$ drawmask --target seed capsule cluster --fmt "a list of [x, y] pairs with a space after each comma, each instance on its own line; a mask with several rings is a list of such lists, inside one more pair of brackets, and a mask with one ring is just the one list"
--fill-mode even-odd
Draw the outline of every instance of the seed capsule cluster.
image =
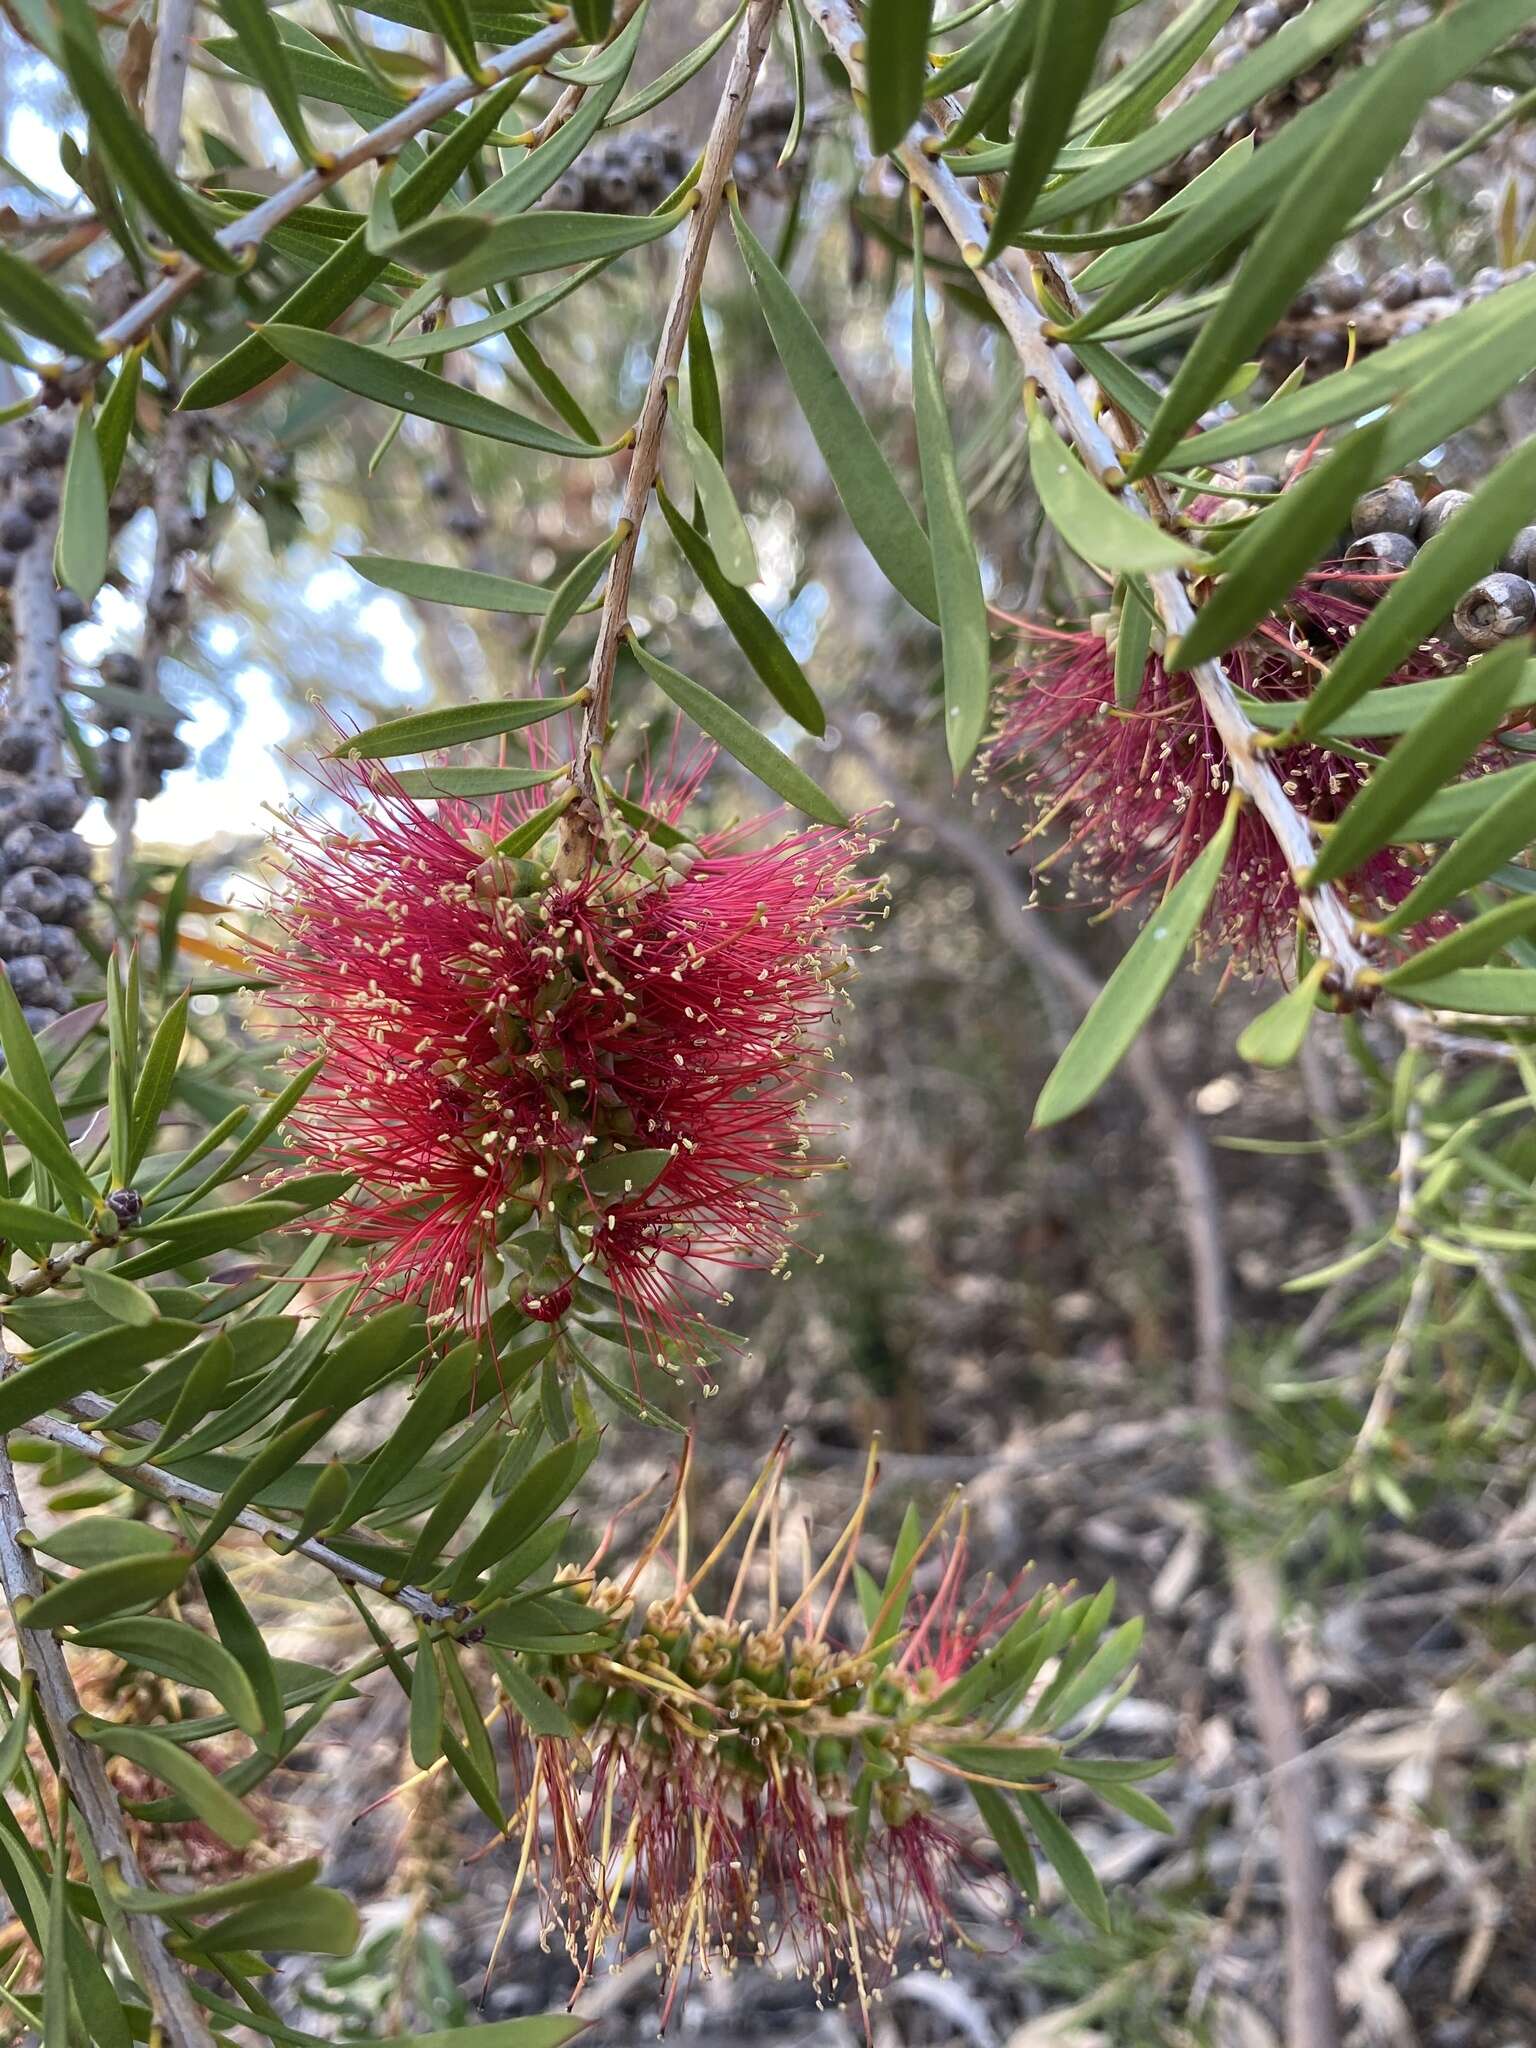
[[[545, 204], [554, 210], [636, 215], [650, 211], [685, 177], [694, 156], [670, 127], [616, 134], [601, 148], [588, 153], [552, 187]], [[777, 192], [785, 175], [777, 162], [793, 120], [794, 102], [786, 98], [768, 98], [750, 105], [731, 174], [741, 192]]]
[[[167, 774], [188, 766], [192, 751], [177, 733], [175, 719], [144, 719], [137, 749], [136, 793], [144, 799], [159, 794]], [[116, 736], [108, 740], [98, 754], [98, 777], [102, 798], [109, 803], [122, 794], [127, 767], [128, 743]], [[113, 651], [103, 656], [97, 669], [102, 682], [129, 693], [142, 691], [146, 680], [140, 658], [126, 651]]]
[[[24, 420], [0, 470], [0, 591], [8, 591], [15, 579], [19, 557], [36, 542], [40, 528], [59, 511], [63, 468], [67, 460], [72, 439], [69, 425], [44, 413], [34, 413]], [[82, 623], [89, 610], [76, 593], [63, 587], [56, 593], [60, 627], [66, 629]]]
[[1343, 265], [1327, 272], [1296, 298], [1263, 348], [1261, 360], [1271, 381], [1277, 381], [1304, 361], [1314, 370], [1327, 371], [1342, 366], [1352, 347], [1356, 357], [1377, 351], [1396, 339], [1407, 338], [1510, 285], [1536, 274], [1536, 263], [1526, 262], [1509, 269], [1484, 267], [1464, 286], [1443, 260], [1432, 259], [1417, 265], [1399, 265], [1370, 280], [1354, 267]]
[[[1422, 548], [1432, 542], [1470, 501], [1469, 492], [1443, 489], [1423, 502], [1409, 478], [1398, 476], [1363, 494], [1352, 507], [1352, 539], [1344, 558], [1370, 566], [1357, 591], [1366, 600], [1383, 592], [1382, 572], [1400, 572], [1410, 566]], [[1536, 523], [1519, 529], [1495, 569], [1471, 586], [1459, 599], [1441, 636], [1456, 650], [1472, 653], [1485, 651], [1536, 628], [1536, 527]]]
[[66, 774], [42, 771], [47, 737], [28, 724], [12, 723], [0, 728], [0, 947], [0, 962], [34, 1032], [53, 1021], [69, 1007], [67, 986], [83, 961], [77, 933], [94, 906], [90, 848], [73, 828], [85, 807], [81, 790]]
[[[1286, 124], [1299, 110], [1321, 97], [1337, 69], [1359, 58], [1359, 38], [1346, 41], [1310, 69], [1289, 80], [1231, 118], [1222, 130], [1194, 145], [1189, 151], [1128, 190], [1124, 209], [1130, 219], [1146, 218], [1211, 166], [1228, 147], [1250, 135], [1260, 144]], [[1304, 12], [1310, 0], [1250, 0], [1234, 17], [1214, 45], [1208, 63], [1189, 81], [1189, 92], [1232, 69], [1294, 17]]]

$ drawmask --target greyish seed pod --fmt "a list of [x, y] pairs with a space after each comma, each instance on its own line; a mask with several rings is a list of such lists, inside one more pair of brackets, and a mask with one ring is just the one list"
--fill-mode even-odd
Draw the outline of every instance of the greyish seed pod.
[[1530, 630], [1536, 622], [1536, 588], [1522, 576], [1500, 571], [1494, 573], [1469, 589], [1458, 603], [1453, 616], [1456, 629], [1470, 649], [1482, 652]]
[[1536, 582], [1536, 525], [1528, 525], [1521, 528], [1513, 537], [1499, 565], [1502, 570]]
[[1351, 529], [1355, 536], [1360, 537], [1390, 533], [1410, 537], [1418, 531], [1421, 515], [1419, 500], [1413, 485], [1405, 477], [1394, 477], [1358, 498], [1351, 509]]
[[1417, 537], [1422, 544], [1440, 533], [1451, 518], [1471, 501], [1471, 493], [1457, 490], [1444, 490], [1435, 495], [1424, 505], [1420, 517]]
[[1352, 596], [1366, 603], [1378, 602], [1389, 586], [1388, 578], [1410, 566], [1418, 551], [1414, 542], [1405, 535], [1396, 532], [1384, 531], [1363, 536], [1353, 541], [1346, 550], [1345, 560], [1358, 564], [1368, 572], [1347, 586]]

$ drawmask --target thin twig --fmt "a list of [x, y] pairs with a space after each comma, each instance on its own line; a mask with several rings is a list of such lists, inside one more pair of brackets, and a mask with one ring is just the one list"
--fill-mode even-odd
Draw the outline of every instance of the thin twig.
[[[926, 155], [918, 139], [907, 139], [894, 153], [904, 171], [941, 217], [997, 315], [1028, 376], [1038, 383], [1090, 472], [1139, 517], [1152, 517], [1138, 491], [1124, 485], [1124, 461], [1132, 452], [1122, 429], [1119, 441], [1092, 413], [1044, 332], [1044, 315], [1014, 269], [980, 260], [990, 231], [982, 210], [941, 160]], [[1235, 783], [1251, 801], [1276, 840], [1293, 875], [1303, 874], [1316, 862], [1317, 850], [1311, 822], [1296, 810], [1220, 662], [1211, 659], [1191, 672], [1191, 679], [1225, 751]], [[1343, 991], [1353, 990], [1370, 967], [1355, 920], [1334, 888], [1322, 887], [1302, 895], [1302, 904]], [[810, 10], [855, 87], [863, 87], [862, 29], [847, 0], [806, 0]], [[1186, 634], [1196, 613], [1180, 573], [1163, 570], [1147, 578], [1161, 622], [1170, 640]]]
[[659, 470], [671, 382], [678, 372], [755, 79], [766, 52], [780, 0], [752, 0], [742, 27], [707, 142], [693, 211], [636, 430], [619, 522], [628, 526], [610, 567], [590, 670], [579, 752], [579, 775], [588, 797], [595, 796], [594, 750], [601, 749], [608, 719], [617, 654], [628, 623], [628, 602], [641, 528]]
[[1390, 1418], [1399, 1381], [1411, 1360], [1428, 1311], [1438, 1262], [1426, 1255], [1415, 1271], [1408, 1298], [1381, 1367], [1368, 1409], [1346, 1460], [1353, 1467], [1362, 1463], [1380, 1438]]
[[[45, 1588], [32, 1551], [20, 1540], [26, 1517], [9, 1454], [0, 1442], [0, 1578], [26, 1662], [35, 1675], [37, 1707], [46, 1722], [79, 1819], [102, 1866], [136, 1889], [145, 1885], [101, 1752], [74, 1732], [81, 1705], [61, 1645], [51, 1631], [29, 1629], [16, 1612], [19, 1602], [39, 1599]], [[184, 1974], [165, 1946], [163, 1922], [150, 1916], [130, 1915], [122, 1919], [133, 1965], [166, 2048], [212, 2048], [213, 2036], [196, 2006]], [[48, 1958], [49, 1969], [64, 1968], [61, 1958]]]
[[[466, 1611], [413, 1585], [400, 1585], [315, 1538], [295, 1543], [292, 1529], [251, 1507], [238, 1512], [234, 1524], [308, 1559], [341, 1580], [389, 1598], [423, 1621], [445, 1623], [462, 1620]], [[222, 1505], [222, 1494], [153, 1464], [124, 1464], [112, 1461], [112, 1475], [147, 1496], [211, 1514]], [[99, 1465], [104, 1463], [110, 1446], [98, 1436], [65, 1419], [44, 1415], [27, 1422], [27, 1434], [58, 1444]], [[68, 1403], [72, 1413], [98, 1423], [110, 1410], [110, 1402], [85, 1394]], [[139, 1441], [153, 1440], [155, 1432], [136, 1426], [120, 1433]]]
[[1492, 1253], [1484, 1252], [1478, 1256], [1478, 1270], [1515, 1337], [1523, 1359], [1529, 1369], [1536, 1370], [1536, 1328], [1509, 1282], [1502, 1261]]

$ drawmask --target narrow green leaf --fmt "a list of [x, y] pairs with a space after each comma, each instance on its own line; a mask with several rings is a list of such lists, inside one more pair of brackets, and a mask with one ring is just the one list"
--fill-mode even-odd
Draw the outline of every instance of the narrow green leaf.
[[144, 1289], [104, 1268], [87, 1265], [80, 1268], [80, 1277], [87, 1296], [116, 1322], [144, 1328], [158, 1319], [158, 1310], [153, 1299]]
[[938, 603], [930, 545], [873, 434], [849, 394], [826, 347], [795, 292], [732, 204], [732, 216], [737, 242], [780, 361], [840, 497], [859, 536], [889, 581], [924, 617], [937, 621]]
[[1091, 1924], [1107, 1934], [1110, 1927], [1108, 1906], [1101, 1885], [1089, 1861], [1063, 1821], [1038, 1793], [1020, 1792], [1015, 1796], [1040, 1846], [1054, 1868], [1068, 1898]]
[[1190, 629], [1167, 649], [1165, 664], [1170, 672], [1186, 671], [1225, 652], [1288, 596], [1302, 576], [1326, 552], [1339, 528], [1348, 524], [1348, 506], [1378, 475], [1387, 420], [1381, 419], [1353, 433], [1335, 452], [1314, 464], [1297, 484], [1248, 522], [1242, 533], [1224, 550], [1217, 565], [1220, 581], [1201, 607]]
[[669, 415], [681, 445], [707, 525], [710, 545], [719, 569], [731, 584], [745, 588], [757, 580], [759, 572], [753, 542], [719, 458], [704, 435], [676, 408]]
[[345, 1894], [331, 1887], [313, 1885], [303, 1891], [254, 1900], [185, 1939], [190, 1953], [272, 1950], [346, 1957], [355, 1951], [362, 1927], [356, 1907]]
[[249, 1680], [260, 1707], [262, 1732], [258, 1744], [269, 1752], [280, 1748], [284, 1731], [284, 1708], [281, 1684], [263, 1634], [217, 1560], [209, 1554], [197, 1560], [197, 1576], [221, 1644], [232, 1655]]
[[384, 352], [308, 327], [269, 323], [260, 332], [279, 353], [315, 375], [366, 399], [476, 435], [560, 456], [592, 458], [612, 451], [576, 440], [418, 366], [403, 364]]
[[[947, 131], [946, 154], [957, 152], [1005, 116], [1030, 67], [1044, 11], [1038, 0], [1018, 0], [997, 24], [989, 54], [959, 120]], [[938, 74], [943, 81], [947, 67]]]
[[1033, 1122], [1037, 1129], [1060, 1121], [1085, 1106], [1113, 1072], [1153, 1012], [1184, 957], [1217, 887], [1235, 828], [1237, 811], [1230, 806], [1220, 829], [1153, 913], [1100, 993], [1050, 1075], [1035, 1106]]
[[125, 1179], [132, 1177], [154, 1139], [161, 1115], [170, 1100], [186, 1029], [190, 991], [183, 991], [164, 1013], [151, 1040], [134, 1092], [132, 1106], [132, 1130]]
[[59, 1188], [66, 1201], [78, 1201], [84, 1211], [96, 1209], [100, 1199], [93, 1183], [75, 1158], [68, 1143], [48, 1117], [8, 1079], [0, 1078], [0, 1116], [30, 1153], [36, 1165], [44, 1169]]
[[991, 676], [990, 633], [978, 559], [956, 461], [943, 390], [928, 319], [920, 214], [914, 209], [911, 349], [916, 431], [938, 599], [942, 651], [945, 740], [951, 767], [957, 778], [971, 760], [986, 728]]
[[1393, 843], [1414, 845], [1424, 841], [1449, 840], [1467, 831], [1497, 804], [1501, 804], [1509, 791], [1518, 787], [1536, 797], [1536, 764], [1527, 764], [1476, 776], [1443, 788], [1392, 833]]
[[258, 1838], [260, 1831], [247, 1809], [195, 1756], [154, 1730], [82, 1718], [81, 1735], [108, 1753], [125, 1757], [177, 1792], [200, 1820], [231, 1848], [245, 1848]]
[[418, 1583], [436, 1563], [446, 1545], [461, 1526], [479, 1498], [503, 1454], [503, 1445], [496, 1436], [485, 1436], [476, 1443], [444, 1485], [424, 1523], [408, 1558], [403, 1563], [399, 1572], [403, 1582]]
[[477, 80], [483, 76], [483, 69], [477, 52], [474, 26], [466, 0], [423, 0], [438, 32], [466, 75]]
[[71, 1219], [21, 1201], [0, 1198], [0, 1238], [16, 1240], [29, 1245], [46, 1246], [57, 1243], [78, 1241], [82, 1235], [82, 1227]]
[[1451, 1010], [1473, 1015], [1536, 1016], [1536, 970], [1517, 968], [1474, 968], [1412, 984], [1403, 991], [1404, 998], [1427, 1007]]
[[82, 1625], [121, 1615], [130, 1608], [155, 1604], [180, 1586], [190, 1566], [190, 1556], [180, 1550], [122, 1558], [94, 1566], [57, 1583], [29, 1606], [24, 1626], [39, 1631]]
[[1073, 124], [1073, 118], [1091, 78], [1098, 54], [1116, 11], [1116, 0], [1044, 0], [1035, 59], [1016, 132], [1005, 185], [997, 206], [984, 260], [991, 261], [1016, 239], [1031, 213]]
[[712, 601], [738, 647], [779, 706], [817, 738], [825, 733], [825, 715], [804, 672], [773, 624], [751, 596], [726, 577], [707, 538], [685, 518], [659, 483], [656, 497], [674, 541]]
[[75, 591], [85, 604], [92, 605], [105, 577], [109, 560], [108, 492], [96, 430], [89, 407], [82, 405], [77, 418], [65, 472], [55, 544], [55, 572], [59, 583]]
[[98, 340], [90, 312], [81, 300], [57, 288], [37, 266], [6, 249], [0, 249], [0, 309], [24, 330], [65, 353], [99, 361], [105, 353]]
[[529, 1676], [517, 1658], [506, 1656], [493, 1647], [490, 1651], [490, 1660], [498, 1681], [513, 1709], [536, 1736], [569, 1737], [576, 1732], [563, 1708]]
[[1442, 624], [1463, 592], [1497, 560], [1536, 500], [1536, 439], [1521, 444], [1488, 475], [1469, 503], [1392, 583], [1340, 652], [1294, 722], [1297, 734], [1323, 733], [1370, 688], [1379, 683]]
[[[473, 2048], [562, 2048], [588, 2027], [590, 2022], [583, 2017], [555, 2014], [476, 2024], [474, 2029], [476, 2038]], [[469, 2048], [462, 2027], [442, 2031], [404, 2036], [382, 2037], [370, 2044], [370, 2048]]]
[[1402, 931], [1444, 909], [1471, 888], [1488, 879], [1501, 864], [1524, 852], [1536, 835], [1536, 820], [1530, 783], [1516, 780], [1453, 844], [1377, 929], [1387, 935]]
[[741, 715], [704, 687], [649, 653], [631, 634], [628, 642], [644, 670], [668, 698], [705, 733], [775, 793], [817, 821], [837, 826], [846, 822], [838, 809], [813, 781]]
[[932, 0], [869, 0], [865, 10], [865, 66], [868, 122], [871, 146], [878, 155], [894, 150], [918, 120], [925, 96]]
[[1115, 646], [1114, 678], [1116, 707], [1123, 711], [1133, 711], [1139, 701], [1150, 651], [1155, 616], [1149, 592], [1127, 574], [1121, 578], [1121, 597]]
[[687, 350], [687, 368], [690, 405], [694, 427], [703, 437], [717, 461], [723, 466], [725, 455], [724, 422], [719, 382], [701, 299], [696, 301], [690, 316]]
[[106, 494], [109, 500], [118, 480], [135, 420], [145, 344], [140, 344], [127, 351], [121, 360], [111, 386], [97, 413], [96, 434]]
[[1139, 573], [1205, 566], [1207, 558], [1196, 548], [1131, 510], [1114, 494], [1093, 479], [1041, 410], [1037, 408], [1028, 428], [1031, 477], [1047, 519], [1070, 548], [1093, 566], [1109, 571]]
[[54, 1842], [48, 1898], [47, 1938], [44, 1950], [44, 1975], [41, 2021], [41, 2048], [74, 2048], [74, 2030], [71, 2024], [71, 1993], [68, 1951], [72, 1932], [68, 1886], [70, 1824], [73, 1810], [66, 1795], [60, 1797], [57, 1835]]
[[303, 163], [312, 164], [316, 159], [287, 52], [265, 0], [218, 0], [219, 10], [234, 30], [249, 68], [266, 94], [272, 110]]
[[313, 1883], [322, 1867], [319, 1858], [309, 1858], [294, 1863], [249, 1873], [190, 1892], [163, 1892], [146, 1888], [115, 1886], [112, 1893], [118, 1909], [127, 1914], [153, 1914], [170, 1920], [184, 1920], [255, 1898], [302, 1889]]
[[81, 1634], [77, 1639], [83, 1647], [106, 1650], [138, 1669], [149, 1671], [180, 1685], [193, 1687], [214, 1696], [243, 1732], [259, 1740], [263, 1724], [255, 1692], [247, 1674], [227, 1648], [186, 1623], [160, 1616], [116, 1617]]
[[551, 595], [529, 658], [530, 674], [537, 677], [551, 650], [593, 590], [609, 563], [628, 537], [631, 529], [627, 521], [621, 520], [607, 536], [571, 567]]
[[1038, 1871], [1025, 1832], [1007, 1794], [992, 1785], [972, 1784], [969, 1788], [982, 1820], [999, 1852], [1008, 1875], [1023, 1897], [1033, 1905], [1039, 1897]]
[[1536, 932], [1536, 897], [1517, 897], [1493, 908], [1431, 944], [1387, 973], [1384, 984], [1394, 991], [1482, 965], [1512, 942]]
[[1351, 873], [1375, 851], [1390, 841], [1397, 827], [1411, 817], [1442, 784], [1453, 778], [1505, 715], [1516, 672], [1527, 657], [1523, 642], [1512, 642], [1484, 658], [1468, 671], [1461, 690], [1448, 698], [1397, 742], [1329, 831], [1307, 881], [1312, 888]]
[[1319, 990], [1329, 971], [1328, 962], [1320, 959], [1293, 988], [1248, 1024], [1235, 1045], [1240, 1057], [1255, 1065], [1267, 1068], [1282, 1068], [1291, 1064], [1301, 1051], [1315, 1008]]
[[216, 240], [196, 202], [160, 156], [108, 72], [94, 43], [67, 18], [61, 26], [60, 48], [63, 67], [103, 149], [118, 174], [173, 245], [209, 271], [231, 273], [241, 269], [241, 258], [229, 254]]
[[113, 1467], [159, 1461], [211, 1412], [223, 1404], [236, 1369], [236, 1354], [230, 1338], [222, 1333], [197, 1352], [191, 1367], [177, 1388], [161, 1431], [153, 1443], [118, 1447], [107, 1455]]
[[323, 1410], [300, 1417], [286, 1426], [244, 1461], [200, 1534], [197, 1555], [203, 1558], [234, 1523], [241, 1511], [255, 1501], [273, 1481], [290, 1471], [330, 1428], [335, 1418], [331, 1411]]
[[5, 1073], [41, 1116], [53, 1125], [60, 1139], [65, 1139], [65, 1124], [55, 1096], [49, 1070], [6, 976], [0, 974], [0, 1048], [3, 1052]]
[[558, 697], [450, 707], [385, 722], [365, 732], [350, 736], [333, 751], [338, 758], [379, 759], [437, 751], [534, 725], [572, 708], [581, 701], [580, 692]]
[[534, 616], [547, 611], [552, 593], [544, 586], [519, 582], [491, 573], [376, 555], [353, 555], [340, 557], [369, 583], [420, 600], [495, 612]]
[[601, 1440], [595, 1432], [558, 1443], [532, 1466], [493, 1509], [479, 1533], [454, 1562], [447, 1597], [467, 1600], [480, 1573], [499, 1563], [513, 1548], [539, 1529], [558, 1508], [590, 1464]]
[[416, 1624], [416, 1652], [411, 1669], [409, 1728], [409, 1746], [412, 1760], [419, 1769], [426, 1769], [438, 1762], [442, 1755], [443, 1717], [442, 1690], [432, 1636], [420, 1620]]
[[26, 1750], [31, 1726], [31, 1712], [35, 1681], [33, 1672], [24, 1670], [20, 1678], [18, 1696], [10, 1711], [10, 1717], [0, 1744], [0, 1793], [7, 1789], [16, 1775]]
[[[466, 297], [487, 287], [542, 271], [611, 258], [671, 234], [692, 211], [692, 200], [660, 213], [635, 216], [570, 213], [542, 210], [497, 223], [472, 252], [449, 265], [441, 278], [442, 291], [450, 297]], [[416, 238], [430, 235], [429, 225], [403, 236], [394, 247], [395, 258], [415, 267], [431, 268], [428, 245], [418, 245]]]

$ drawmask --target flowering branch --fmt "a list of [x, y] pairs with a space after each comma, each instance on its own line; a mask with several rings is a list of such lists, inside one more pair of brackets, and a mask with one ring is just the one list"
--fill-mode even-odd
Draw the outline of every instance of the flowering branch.
[[658, 475], [671, 383], [677, 374], [757, 72], [766, 53], [779, 0], [751, 0], [707, 142], [686, 241], [637, 425], [620, 520], [629, 524], [610, 568], [588, 682], [589, 694], [580, 738], [579, 775], [588, 797], [596, 796], [595, 752], [601, 748], [607, 724], [618, 651], [628, 623], [627, 608], [642, 522]]
[[[981, 261], [989, 231], [981, 208], [942, 161], [927, 154], [915, 134], [894, 151], [902, 169], [938, 212], [998, 317], [1028, 375], [1038, 383], [1092, 475], [1139, 517], [1153, 516], [1139, 492], [1124, 483], [1124, 458], [1133, 453], [1132, 438], [1122, 423], [1113, 434], [1093, 415], [1045, 334], [1045, 317], [1024, 282], [1010, 267]], [[1222, 663], [1211, 659], [1190, 672], [1208, 716], [1225, 749], [1235, 784], [1252, 803], [1277, 841], [1294, 876], [1311, 868], [1318, 854], [1311, 824], [1295, 808], [1262, 746], [1262, 736], [1244, 712]], [[1344, 992], [1356, 989], [1369, 966], [1356, 922], [1336, 890], [1326, 886], [1304, 894], [1301, 901]], [[855, 87], [863, 87], [863, 32], [848, 0], [807, 0], [808, 8]], [[1147, 578], [1162, 625], [1170, 641], [1188, 632], [1196, 614], [1183, 579], [1177, 571], [1162, 571]]]

